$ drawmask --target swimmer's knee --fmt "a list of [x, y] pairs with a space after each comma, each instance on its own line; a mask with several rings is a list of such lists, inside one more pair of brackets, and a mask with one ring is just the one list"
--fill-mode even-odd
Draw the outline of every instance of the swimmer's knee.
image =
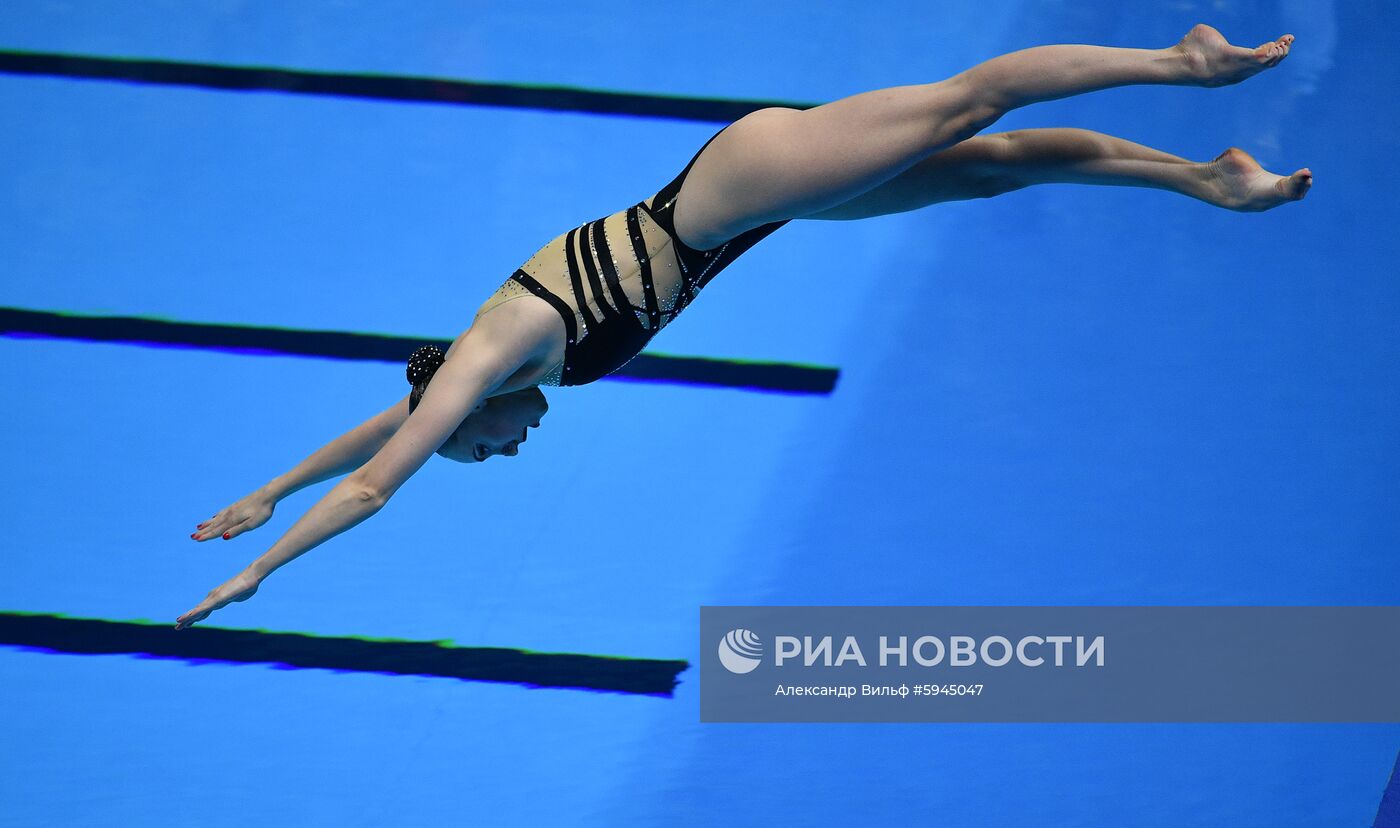
[[994, 124], [1007, 112], [1008, 108], [993, 96], [978, 88], [962, 74], [932, 85], [936, 89], [938, 102], [935, 106], [933, 115], [936, 121], [934, 139], [940, 147], [946, 147], [971, 138]]
[[1027, 184], [1016, 176], [1004, 174], [988, 174], [975, 177], [970, 187], [973, 198], [990, 198], [1023, 188]]

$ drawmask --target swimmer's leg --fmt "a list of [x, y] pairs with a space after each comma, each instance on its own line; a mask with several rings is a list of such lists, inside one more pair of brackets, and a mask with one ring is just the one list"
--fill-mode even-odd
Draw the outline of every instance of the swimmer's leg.
[[838, 206], [799, 218], [823, 220], [853, 220], [918, 209], [935, 203], [990, 197], [1038, 184], [1065, 183], [1157, 188], [1189, 196], [1216, 206], [1239, 211], [1261, 211], [1304, 197], [1312, 183], [1311, 172], [1305, 168], [1285, 177], [1267, 172], [1245, 151], [1232, 147], [1209, 162], [1195, 162], [1107, 134], [1076, 128], [1046, 128], [979, 135], [927, 157], [894, 178]]
[[893, 178], [925, 157], [960, 142], [987, 128], [1011, 109], [1038, 102], [1129, 84], [1224, 85], [1238, 82], [1283, 60], [1294, 38], [1290, 34], [1252, 49], [1231, 46], [1213, 27], [1197, 25], [1176, 45], [1160, 49], [1121, 48], [1087, 45], [1055, 45], [1035, 47], [996, 57], [943, 81], [869, 91], [806, 110], [771, 107], [751, 113], [728, 127], [697, 157], [676, 204], [675, 225], [681, 240], [694, 247], [709, 248], [763, 223], [805, 215], [836, 206]]

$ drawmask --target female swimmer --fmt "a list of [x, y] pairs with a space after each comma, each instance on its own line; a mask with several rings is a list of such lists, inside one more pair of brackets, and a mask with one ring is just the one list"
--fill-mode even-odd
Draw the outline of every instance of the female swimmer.
[[1201, 23], [1170, 48], [1145, 49], [1076, 45], [1039, 46], [999, 56], [939, 82], [874, 90], [805, 110], [770, 106], [745, 115], [712, 137], [677, 178], [649, 199], [560, 235], [511, 275], [444, 355], [430, 346], [415, 352], [408, 367], [411, 392], [391, 407], [325, 446], [291, 470], [197, 526], [194, 541], [235, 537], [265, 524], [279, 499], [314, 482], [347, 475], [262, 555], [176, 620], [176, 629], [186, 628], [231, 602], [247, 600], [273, 570], [375, 514], [434, 453], [465, 464], [515, 454], [548, 408], [539, 385], [578, 385], [603, 377], [629, 360], [735, 257], [789, 220], [852, 220], [912, 210], [939, 202], [988, 197], [1045, 182], [1161, 188], [1237, 211], [1262, 211], [1304, 197], [1313, 179], [1306, 168], [1285, 177], [1267, 172], [1244, 151], [1231, 147], [1210, 162], [1196, 163], [1108, 135], [1068, 127], [979, 134], [1009, 111], [1033, 103], [1129, 84], [1220, 86], [1238, 83], [1284, 60], [1295, 38], [1289, 34], [1251, 49], [1231, 46], [1218, 31]]

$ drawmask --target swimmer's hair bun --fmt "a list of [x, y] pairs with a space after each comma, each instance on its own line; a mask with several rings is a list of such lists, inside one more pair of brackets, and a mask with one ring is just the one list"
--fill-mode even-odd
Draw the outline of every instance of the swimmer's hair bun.
[[408, 361], [406, 372], [408, 382], [415, 387], [426, 385], [435, 373], [445, 362], [445, 354], [437, 345], [425, 345], [414, 351]]

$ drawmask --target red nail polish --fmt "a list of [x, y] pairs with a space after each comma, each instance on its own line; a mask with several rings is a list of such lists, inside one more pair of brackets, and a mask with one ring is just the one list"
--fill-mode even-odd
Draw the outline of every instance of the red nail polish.
[[226, 540], [230, 539], [230, 534], [228, 533], [224, 533], [222, 537]]

